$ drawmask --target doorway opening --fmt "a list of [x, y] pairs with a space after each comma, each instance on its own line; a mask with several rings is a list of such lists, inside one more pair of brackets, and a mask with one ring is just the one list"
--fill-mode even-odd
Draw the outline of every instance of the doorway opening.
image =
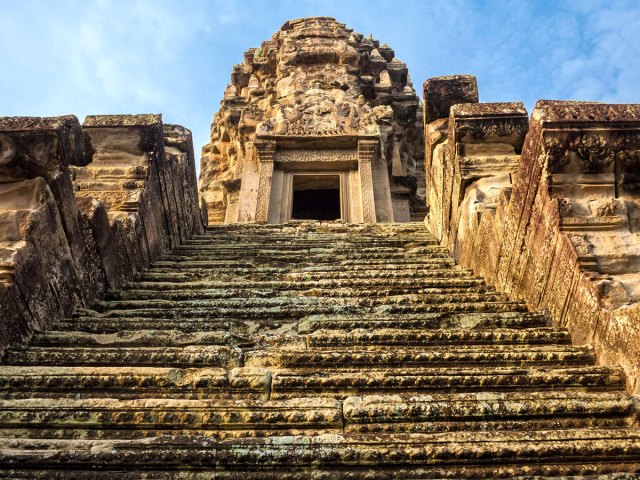
[[340, 175], [318, 174], [293, 174], [292, 190], [293, 188], [292, 209], [291, 219], [310, 220], [321, 220], [334, 221], [342, 218], [341, 211], [340, 184]]

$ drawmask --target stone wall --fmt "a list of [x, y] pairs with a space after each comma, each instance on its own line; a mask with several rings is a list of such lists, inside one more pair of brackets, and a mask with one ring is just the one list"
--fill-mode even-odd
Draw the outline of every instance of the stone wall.
[[49, 118], [7, 117], [0, 120], [0, 354], [10, 345], [28, 339], [34, 331], [48, 327], [55, 321], [71, 314], [79, 307], [89, 307], [108, 290], [117, 290], [156, 260], [164, 251], [203, 229], [196, 187], [194, 158], [190, 132], [182, 127], [162, 124], [160, 115], [136, 115], [132, 116], [90, 116], [82, 127], [75, 116]]
[[611, 105], [581, 102], [539, 101], [527, 123], [526, 112], [521, 104], [479, 104], [472, 76], [435, 78], [425, 82], [425, 113], [426, 159], [429, 212], [426, 223], [442, 244], [448, 246], [462, 266], [472, 269], [500, 290], [522, 299], [533, 309], [546, 312], [554, 324], [568, 328], [576, 344], [592, 344], [600, 362], [609, 365], [621, 365], [627, 374], [629, 391], [640, 392], [640, 241], [640, 190], [638, 186], [640, 159], [640, 105]]

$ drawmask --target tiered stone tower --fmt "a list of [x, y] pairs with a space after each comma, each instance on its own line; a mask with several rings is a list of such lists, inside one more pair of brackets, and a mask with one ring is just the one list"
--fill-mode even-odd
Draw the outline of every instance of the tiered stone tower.
[[159, 115], [89, 116], [81, 126], [76, 117], [0, 119], [0, 478], [13, 480], [410, 479], [516, 479], [631, 480], [640, 476], [640, 437], [637, 395], [640, 391], [640, 203], [637, 172], [640, 161], [640, 106], [540, 100], [530, 118], [521, 103], [482, 104], [474, 76], [460, 75], [429, 79], [424, 85], [425, 166], [428, 213], [424, 223], [398, 222], [417, 213], [411, 160], [416, 158], [415, 97], [404, 68], [388, 48], [355, 34], [330, 18], [293, 20], [236, 69], [205, 151], [202, 188], [208, 196], [209, 218], [234, 222], [207, 227], [207, 202], [198, 202], [190, 131], [178, 125], [164, 125]]
[[329, 219], [340, 218], [347, 222], [402, 222], [425, 217], [422, 123], [419, 101], [404, 64], [396, 58], [391, 48], [355, 32], [330, 17], [317, 17], [287, 21], [271, 40], [245, 52], [245, 63], [235, 66], [219, 112], [215, 115], [211, 129], [211, 142], [203, 148], [199, 188], [207, 203], [209, 221], [281, 223], [290, 219], [312, 218], [304, 207], [308, 200]]

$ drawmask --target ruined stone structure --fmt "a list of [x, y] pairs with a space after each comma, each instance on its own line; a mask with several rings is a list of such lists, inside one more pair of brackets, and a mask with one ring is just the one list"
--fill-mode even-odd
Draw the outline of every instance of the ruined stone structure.
[[525, 300], [531, 309], [546, 312], [555, 324], [568, 328], [575, 342], [593, 345], [602, 363], [622, 366], [628, 376], [629, 390], [640, 393], [640, 265], [638, 169], [640, 154], [640, 105], [611, 105], [583, 102], [539, 101], [533, 112], [530, 124], [522, 104], [479, 104], [475, 78], [468, 76], [432, 78], [424, 84], [429, 214], [426, 223], [438, 239], [452, 251], [457, 262], [481, 275], [500, 290]]
[[28, 338], [34, 331], [49, 328], [53, 322], [68, 317], [79, 307], [90, 307], [109, 290], [119, 290], [129, 280], [146, 269], [164, 253], [203, 229], [195, 183], [195, 166], [190, 132], [179, 125], [163, 125], [160, 115], [89, 116], [82, 127], [74, 116], [48, 118], [12, 117], [0, 119], [0, 295], [0, 354], [7, 346]]
[[245, 63], [235, 66], [219, 112], [215, 115], [211, 129], [211, 142], [203, 148], [199, 189], [207, 201], [209, 221], [282, 223], [292, 219], [341, 219], [348, 223], [403, 222], [424, 217], [424, 187], [422, 127], [418, 100], [405, 65], [396, 58], [392, 49], [372, 39], [368, 39], [330, 18], [320, 17], [289, 21], [268, 41], [245, 52]]
[[[259, 51], [249, 51], [246, 65], [237, 67], [205, 152], [201, 189], [207, 201], [198, 201], [191, 134], [184, 127], [163, 124], [160, 115], [90, 116], [81, 126], [76, 118], [0, 118], [0, 478], [13, 480], [394, 479], [635, 479], [640, 475], [638, 262], [640, 106], [540, 101], [529, 118], [522, 103], [480, 104], [475, 77], [462, 75], [429, 79], [423, 86], [427, 223], [401, 222], [420, 195], [415, 172], [415, 95], [407, 86], [406, 71], [387, 48], [358, 36], [330, 18], [290, 21]], [[338, 175], [340, 222], [290, 221], [285, 212], [320, 214]], [[206, 227], [207, 219], [229, 223]], [[249, 219], [278, 225], [245, 224]]]

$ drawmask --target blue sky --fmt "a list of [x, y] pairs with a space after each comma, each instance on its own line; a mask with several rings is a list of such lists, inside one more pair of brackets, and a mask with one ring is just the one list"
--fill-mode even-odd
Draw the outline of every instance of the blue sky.
[[117, 113], [162, 113], [166, 123], [180, 123], [193, 131], [197, 157], [208, 137], [209, 125], [221, 98], [233, 65], [242, 61], [244, 51], [269, 38], [288, 19], [314, 15], [331, 15], [359, 32], [389, 44], [408, 66], [417, 91], [425, 79], [440, 75], [468, 73], [478, 77], [481, 101], [524, 101], [530, 111], [538, 98], [595, 100], [618, 103], [640, 103], [640, 0], [605, 1], [575, 0], [411, 0], [395, 1], [306, 0], [236, 1], [210, 0], [1, 0], [3, 26], [0, 30], [0, 53], [4, 67], [0, 76], [0, 115], [27, 115], [44, 116], [74, 113], [82, 120], [86, 114]]

